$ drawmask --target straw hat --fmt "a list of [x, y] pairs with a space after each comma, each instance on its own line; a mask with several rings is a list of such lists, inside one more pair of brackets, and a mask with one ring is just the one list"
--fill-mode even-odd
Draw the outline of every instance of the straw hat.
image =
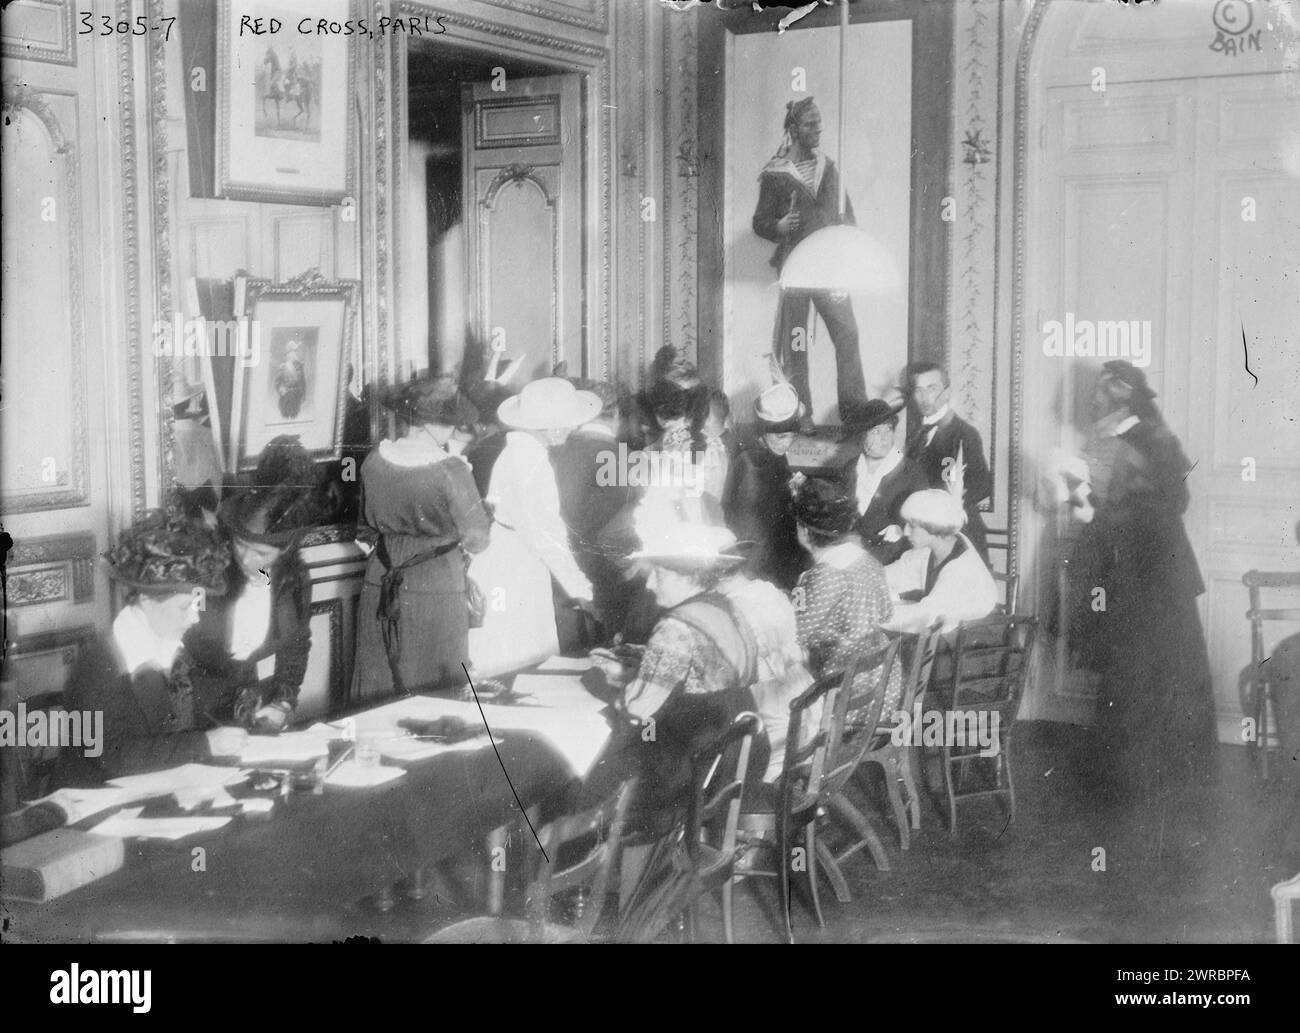
[[755, 403], [755, 414], [762, 427], [762, 433], [781, 433], [798, 430], [803, 408], [795, 388], [787, 383], [780, 383], [772, 386], [762, 392]]
[[519, 394], [503, 401], [498, 410], [498, 419], [503, 425], [522, 430], [556, 430], [573, 428], [593, 420], [602, 410], [601, 398], [591, 392], [577, 390], [568, 380], [558, 377], [549, 377], [533, 381], [525, 385]]
[[630, 558], [685, 571], [730, 570], [746, 561], [734, 534], [725, 527], [683, 522], [666, 522], [640, 532], [643, 548], [631, 554]]

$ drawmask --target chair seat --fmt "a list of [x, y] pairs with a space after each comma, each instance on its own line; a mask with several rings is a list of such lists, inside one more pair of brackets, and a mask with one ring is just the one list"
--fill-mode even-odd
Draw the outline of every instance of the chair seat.
[[581, 942], [580, 931], [548, 922], [539, 927], [523, 919], [482, 916], [458, 922], [434, 934], [422, 941], [427, 944], [492, 944], [533, 943], [556, 944]]

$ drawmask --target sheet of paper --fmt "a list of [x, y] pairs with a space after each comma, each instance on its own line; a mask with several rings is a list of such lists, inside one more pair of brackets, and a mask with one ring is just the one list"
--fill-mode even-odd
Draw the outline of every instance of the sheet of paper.
[[178, 805], [182, 810], [190, 811], [205, 803], [210, 803], [213, 807], [218, 809], [236, 805], [236, 800], [227, 791], [224, 785], [214, 787], [197, 787], [179, 790], [174, 795]]
[[570, 657], [557, 656], [550, 658], [538, 665], [533, 673], [548, 673], [581, 674], [593, 667], [593, 660], [589, 657], [574, 658]]
[[523, 697], [520, 704], [531, 704], [548, 707], [569, 708], [581, 711], [600, 711], [606, 704], [590, 693], [582, 683], [578, 674], [551, 673], [547, 674], [533, 673], [516, 675], [513, 687], [516, 694]]
[[249, 737], [240, 756], [240, 764], [247, 767], [265, 767], [278, 762], [283, 763], [306, 762], [327, 755], [329, 739], [335, 737], [309, 729], [304, 731], [286, 732], [273, 736], [254, 735]]
[[237, 784], [247, 779], [247, 773], [234, 767], [189, 763], [177, 767], [142, 774], [119, 777], [111, 780], [111, 784], [134, 793], [138, 799], [169, 795], [178, 791]]
[[230, 822], [230, 817], [199, 816], [191, 817], [140, 818], [143, 808], [124, 808], [95, 826], [93, 830], [96, 834], [130, 838], [140, 838], [178, 840], [197, 833], [213, 831]]
[[326, 786], [338, 788], [366, 788], [385, 784], [403, 776], [406, 772], [402, 768], [382, 765], [371, 767], [361, 767], [353, 763], [345, 762], [326, 778]]
[[63, 788], [37, 800], [31, 801], [31, 806], [46, 804], [55, 806], [66, 815], [66, 824], [74, 824], [93, 815], [145, 799], [149, 795], [117, 786], [110, 785], [102, 788]]
[[448, 743], [408, 736], [394, 737], [380, 743], [380, 754], [383, 760], [399, 766], [426, 760], [444, 753], [457, 752], [472, 752], [490, 747], [490, 742], [485, 730], [482, 734], [454, 743]]

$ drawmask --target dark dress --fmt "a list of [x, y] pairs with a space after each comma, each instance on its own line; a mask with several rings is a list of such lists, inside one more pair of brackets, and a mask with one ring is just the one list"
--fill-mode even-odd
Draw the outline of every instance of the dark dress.
[[751, 541], [755, 543], [749, 555], [749, 570], [755, 577], [772, 582], [786, 591], [792, 590], [811, 559], [798, 541], [793, 495], [789, 488], [791, 472], [786, 456], [777, 456], [760, 441], [742, 449], [729, 469], [723, 504], [727, 524], [741, 542]]
[[62, 750], [60, 781], [66, 784], [91, 784], [120, 776], [163, 769], [187, 763], [211, 760], [204, 728], [215, 727], [205, 716], [204, 700], [195, 694], [189, 676], [190, 658], [183, 648], [168, 673], [149, 664], [128, 675], [124, 659], [110, 632], [97, 637], [81, 649], [63, 695], [68, 710], [103, 711], [103, 750], [99, 758], [85, 758], [83, 750]]
[[[901, 507], [910, 495], [930, 487], [928, 479], [918, 463], [904, 457], [882, 480], [855, 526], [868, 552], [882, 565], [890, 564], [911, 546], [904, 537], [893, 543], [885, 542], [881, 533], [892, 524], [902, 529]], [[848, 495], [857, 495], [858, 459], [845, 467], [840, 481]]]
[[968, 518], [964, 531], [984, 561], [988, 563], [987, 532], [978, 505], [990, 496], [992, 485], [991, 473], [985, 457], [981, 436], [977, 430], [950, 410], [940, 421], [932, 439], [926, 444], [929, 428], [922, 424], [909, 437], [905, 456], [920, 466], [931, 488], [947, 490], [946, 475], [960, 448], [965, 465], [963, 505]]
[[468, 661], [468, 608], [463, 550], [476, 554], [488, 546], [490, 524], [467, 464], [444, 453], [439, 461], [404, 466], [385, 457], [383, 445], [361, 466], [362, 512], [357, 538], [377, 542], [368, 564], [357, 613], [358, 635], [352, 702], [359, 702], [393, 694], [395, 685], [380, 615], [381, 590], [387, 569], [402, 571], [394, 596], [398, 608], [389, 641], [394, 644], [393, 657], [404, 691], [413, 692], [459, 687], [466, 681], [461, 665]]
[[[186, 648], [194, 660], [192, 679], [199, 685], [214, 717], [229, 720], [238, 704], [241, 710], [281, 702], [296, 706], [311, 649], [310, 606], [312, 590], [310, 576], [297, 551], [286, 552], [271, 569], [271, 615], [265, 641], [246, 658], [238, 661], [230, 655], [230, 623], [234, 606], [245, 583], [236, 565], [229, 578], [234, 590], [225, 596], [209, 599], [198, 623], [185, 636]], [[264, 679], [257, 679], [257, 662], [273, 656], [274, 674]]]
[[[1205, 587], [1181, 518], [1190, 501], [1185, 479], [1191, 466], [1174, 434], [1159, 420], [1142, 420], [1110, 442], [1114, 448], [1105, 487], [1094, 486], [1095, 517], [1083, 530], [1070, 561], [1071, 609], [1071, 649], [1076, 662], [1102, 674], [1097, 723], [1102, 764], [1098, 773], [1107, 792], [1152, 803], [1163, 800], [1178, 787], [1194, 783], [1214, 773], [1217, 748], [1208, 655], [1196, 600]], [[1093, 609], [1098, 587], [1104, 590], [1104, 608]]]

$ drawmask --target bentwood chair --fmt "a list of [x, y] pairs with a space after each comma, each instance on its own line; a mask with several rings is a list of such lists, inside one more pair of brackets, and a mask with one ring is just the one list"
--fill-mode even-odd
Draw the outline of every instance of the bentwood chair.
[[619, 852], [626, 814], [637, 785], [635, 778], [621, 782], [610, 795], [590, 809], [558, 818], [542, 827], [537, 834], [541, 849], [540, 868], [526, 890], [524, 917], [481, 916], [455, 923], [425, 939], [424, 943], [566, 943], [591, 941], [602, 915], [607, 891]]
[[[691, 757], [691, 786], [683, 821], [654, 844], [641, 875], [621, 910], [617, 939], [622, 942], [652, 942], [685, 914], [689, 939], [694, 940], [698, 931], [697, 912], [702, 895], [730, 886], [737, 854], [737, 826], [754, 740], [761, 730], [759, 715], [746, 711], [735, 718], [724, 733]], [[728, 945], [735, 939], [729, 899], [724, 907], [724, 933]]]
[[1241, 681], [1242, 712], [1254, 721], [1253, 753], [1259, 774], [1264, 779], [1269, 778], [1270, 756], [1274, 751], [1281, 752], [1284, 744], [1282, 730], [1287, 727], [1286, 709], [1300, 706], [1300, 686], [1288, 684], [1286, 666], [1276, 663], [1271, 668], [1265, 663], [1270, 657], [1270, 644], [1265, 641], [1265, 622], [1284, 621], [1294, 626], [1300, 623], [1300, 609], [1269, 609], [1262, 606], [1261, 590], [1300, 590], [1300, 572], [1266, 572], [1251, 570], [1243, 576], [1243, 582], [1249, 590], [1250, 608], [1246, 615], [1251, 627], [1251, 662]]
[[[790, 704], [790, 720], [782, 772], [776, 786], [762, 785], [746, 799], [739, 820], [738, 840], [743, 856], [732, 883], [723, 887], [724, 916], [731, 911], [734, 883], [751, 876], [777, 878], [780, 908], [787, 942], [793, 943], [790, 878], [792, 870], [804, 873], [818, 926], [824, 927], [818, 882], [819, 861], [841, 902], [851, 899], [839, 864], [866, 845], [881, 870], [889, 870], [883, 847], [869, 821], [844, 798], [843, 791], [871, 745], [873, 734], [854, 734], [852, 728], [875, 730], [899, 646], [897, 639], [871, 654], [855, 657], [843, 673], [824, 676]], [[818, 823], [828, 824], [828, 810], [858, 834], [838, 855], [818, 833]], [[764, 852], [774, 859], [775, 870], [759, 867], [755, 858]], [[801, 849], [792, 845], [801, 830], [805, 843]]]
[[[1018, 712], [1038, 626], [1036, 618], [1013, 615], [960, 624], [947, 675], [935, 685], [931, 697], [942, 707], [944, 723], [942, 769], [948, 804], [950, 832], [956, 833], [958, 803], [978, 798], [993, 798], [1006, 807], [1009, 822], [1015, 818], [1015, 797], [1009, 754], [1012, 726]], [[989, 742], [981, 745], [981, 733]]]
[[[872, 747], [863, 759], [863, 765], [876, 764], [882, 769], [886, 791], [898, 830], [901, 850], [910, 849], [909, 815], [911, 829], [920, 830], [920, 799], [915, 778], [915, 755], [916, 723], [921, 717], [919, 704], [923, 705], [941, 635], [942, 621], [936, 620], [917, 636], [908, 636], [902, 641], [911, 647], [905, 685], [900, 700], [900, 711], [908, 717], [902, 726], [893, 724], [893, 715], [885, 715], [873, 741]], [[899, 726], [906, 733], [903, 742], [895, 743], [895, 730]]]

